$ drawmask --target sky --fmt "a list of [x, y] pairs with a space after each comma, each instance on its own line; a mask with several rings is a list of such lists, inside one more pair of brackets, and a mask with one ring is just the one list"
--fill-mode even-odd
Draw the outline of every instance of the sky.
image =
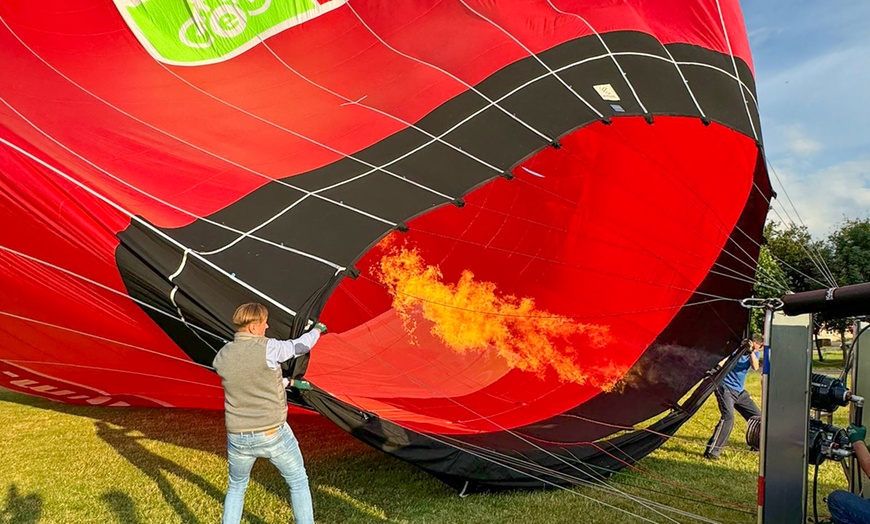
[[771, 169], [770, 177], [779, 197], [770, 214], [772, 219], [806, 225], [815, 238], [823, 239], [847, 218], [870, 218], [870, 66], [870, 3], [866, 0], [741, 0], [754, 61], [764, 146]]

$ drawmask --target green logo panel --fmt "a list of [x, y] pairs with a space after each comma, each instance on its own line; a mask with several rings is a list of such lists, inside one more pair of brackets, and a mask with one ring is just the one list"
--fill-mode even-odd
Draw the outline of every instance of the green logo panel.
[[114, 0], [121, 14], [139, 40], [156, 59], [167, 63], [181, 65], [193, 65], [213, 63], [229, 59], [242, 53], [266, 38], [286, 29], [305, 22], [344, 4], [347, 0], [332, 0], [321, 3], [315, 0]]

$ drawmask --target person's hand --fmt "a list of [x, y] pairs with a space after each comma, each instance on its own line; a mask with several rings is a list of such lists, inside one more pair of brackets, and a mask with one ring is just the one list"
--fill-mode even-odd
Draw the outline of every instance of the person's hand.
[[854, 444], [856, 442], [865, 440], [867, 431], [864, 426], [858, 426], [851, 424], [846, 430], [846, 434], [850, 442]]
[[317, 322], [313, 327], [313, 329], [317, 329], [320, 333], [320, 334], [324, 334], [327, 333], [327, 329], [326, 325], [320, 322]]

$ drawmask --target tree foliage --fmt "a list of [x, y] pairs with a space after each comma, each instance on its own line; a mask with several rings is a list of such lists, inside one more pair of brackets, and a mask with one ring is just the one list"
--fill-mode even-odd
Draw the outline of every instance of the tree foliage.
[[[761, 248], [755, 291], [758, 297], [771, 297], [771, 286], [787, 284], [790, 291], [799, 292], [829, 287], [842, 286], [870, 282], [870, 218], [844, 220], [829, 236], [822, 240], [814, 239], [806, 226], [786, 225], [772, 221], [765, 226], [765, 237], [767, 244]], [[824, 326], [826, 330], [840, 333], [842, 342], [845, 331], [851, 325], [852, 319], [836, 319], [825, 322]], [[762, 330], [762, 316], [755, 313], [752, 318], [753, 330]]]
[[830, 250], [824, 241], [814, 240], [807, 227], [793, 224], [785, 226], [776, 222], [770, 222], [765, 227], [764, 235], [767, 242], [766, 246], [771, 256], [785, 275], [785, 279], [790, 291], [799, 292], [823, 288], [828, 279], [824, 275], [823, 262], [829, 262], [830, 256]]
[[839, 286], [858, 284], [870, 281], [870, 217], [862, 220], [854, 219], [845, 220], [828, 238], [828, 244], [832, 254], [832, 270]]
[[[847, 219], [832, 233], [827, 237], [827, 246], [831, 253], [831, 270], [838, 286], [852, 285], [870, 281], [870, 218], [861, 220], [855, 219]], [[844, 336], [846, 331], [850, 326], [853, 320], [848, 318], [826, 321], [825, 329], [840, 333], [841, 347], [845, 353], [845, 343]]]

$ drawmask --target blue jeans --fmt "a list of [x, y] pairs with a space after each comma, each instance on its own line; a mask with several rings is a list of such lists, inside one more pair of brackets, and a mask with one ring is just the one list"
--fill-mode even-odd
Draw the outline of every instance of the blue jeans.
[[296, 524], [314, 524], [312, 501], [307, 476], [298, 442], [286, 421], [275, 433], [268, 435], [263, 432], [236, 434], [227, 432], [227, 445], [229, 469], [229, 484], [225, 500], [222, 524], [239, 524], [242, 516], [245, 495], [249, 481], [251, 470], [257, 458], [268, 458], [277, 468], [289, 487], [294, 517]]
[[843, 490], [838, 490], [831, 493], [827, 499], [828, 507], [833, 521], [837, 524], [870, 524], [870, 500], [863, 499], [859, 496]]

